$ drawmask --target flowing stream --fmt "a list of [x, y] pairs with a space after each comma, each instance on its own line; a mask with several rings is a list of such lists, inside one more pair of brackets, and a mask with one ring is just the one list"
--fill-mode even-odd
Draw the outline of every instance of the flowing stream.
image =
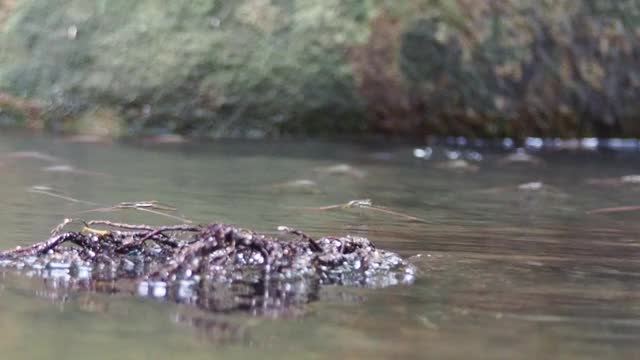
[[[0, 249], [47, 239], [50, 229], [67, 217], [100, 218], [146, 224], [176, 223], [173, 219], [133, 210], [79, 213], [96, 207], [130, 201], [155, 200], [171, 205], [195, 222], [226, 222], [258, 231], [273, 232], [280, 225], [292, 226], [314, 235], [358, 233], [371, 239], [378, 247], [398, 252], [419, 268], [415, 283], [378, 289], [330, 287], [322, 289], [319, 298], [294, 315], [283, 318], [256, 317], [246, 313], [212, 314], [191, 306], [147, 298], [94, 291], [58, 292], [48, 279], [3, 270], [0, 288], [0, 355], [12, 359], [327, 359], [445, 358], [449, 359], [640, 358], [640, 210], [589, 212], [595, 209], [640, 205], [640, 180], [630, 176], [640, 173], [640, 154], [632, 152], [542, 151], [525, 158], [508, 157], [509, 152], [436, 147], [425, 153], [407, 145], [333, 143], [313, 141], [220, 141], [204, 144], [91, 144], [9, 133], [0, 135]], [[315, 209], [363, 198], [407, 217], [366, 208]]]

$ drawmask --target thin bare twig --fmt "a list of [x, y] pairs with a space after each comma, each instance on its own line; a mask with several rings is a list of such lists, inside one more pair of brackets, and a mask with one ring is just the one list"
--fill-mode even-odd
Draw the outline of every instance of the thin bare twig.
[[305, 233], [296, 229], [284, 226], [280, 226], [276, 229], [279, 231], [291, 234], [298, 236], [303, 240], [304, 240], [308, 241], [314, 251], [322, 251], [322, 247], [311, 237]]
[[131, 209], [150, 213], [174, 219], [187, 223], [192, 223], [192, 221], [179, 214], [177, 215], [168, 214], [167, 212], [177, 212], [176, 208], [166, 205], [154, 200], [148, 201], [124, 202], [111, 206], [107, 206], [97, 203], [78, 199], [68, 196], [53, 193], [50, 188], [41, 186], [34, 186], [28, 190], [29, 192], [41, 194], [57, 198], [76, 203], [81, 203], [96, 206], [101, 206], [103, 207], [93, 209], [85, 210], [75, 213], [80, 214], [92, 212], [104, 212], [113, 211], [121, 209]]
[[383, 213], [400, 217], [413, 221], [426, 223], [427, 221], [423, 219], [406, 214], [394, 211], [384, 207], [378, 206], [371, 206], [367, 208], [369, 209]]
[[59, 224], [51, 230], [50, 234], [52, 235], [50, 236], [55, 236], [59, 234], [63, 230], [65, 226], [74, 221], [74, 219], [66, 218], [65, 218], [62, 223]]
[[170, 207], [160, 203], [157, 201], [153, 200], [151, 201], [127, 202], [123, 202], [113, 206], [109, 206], [93, 209], [85, 210], [77, 213], [102, 212], [114, 211], [121, 209], [129, 209], [141, 211], [163, 216], [188, 223], [192, 223], [192, 221], [181, 216], [172, 215], [165, 212], [176, 212], [177, 208]]
[[610, 213], [627, 212], [640, 210], [640, 206], [622, 206], [618, 207], [612, 207], [595, 209], [587, 211], [587, 214], [593, 214]]
[[178, 216], [169, 214], [159, 211], [157, 211], [145, 208], [135, 208], [135, 210], [141, 211], [163, 216], [188, 223], [192, 223], [194, 222], [181, 216]]
[[36, 193], [45, 195], [61, 199], [76, 203], [82, 203], [90, 205], [100, 205], [98, 204], [93, 202], [81, 200], [72, 197], [59, 194], [57, 194], [51, 191], [46, 189], [45, 187], [35, 186], [31, 188], [28, 191], [32, 193]]
[[138, 225], [122, 223], [115, 222], [104, 220], [92, 220], [85, 223], [88, 225], [102, 225], [117, 228], [132, 230], [137, 230], [152, 231], [156, 229], [154, 227], [142, 224]]
[[36, 243], [27, 247], [23, 247], [19, 246], [13, 249], [1, 252], [0, 253], [0, 258], [30, 254], [37, 255], [43, 254], [56, 247], [66, 241], [70, 240], [76, 236], [76, 233], [65, 233], [58, 235], [54, 236], [49, 239], [45, 241]]
[[197, 232], [202, 231], [202, 226], [180, 225], [174, 225], [172, 226], [164, 226], [156, 228], [151, 231], [147, 233], [140, 239], [129, 244], [123, 246], [119, 251], [124, 252], [142, 245], [148, 240], [153, 240], [160, 244], [169, 245], [172, 247], [176, 247], [179, 245], [175, 242], [154, 238], [158, 235], [162, 235], [163, 232], [172, 231], [180, 231]]
[[353, 200], [343, 204], [338, 204], [319, 207], [302, 208], [302, 210], [315, 211], [325, 211], [339, 209], [361, 208], [370, 210], [375, 211], [386, 214], [404, 218], [408, 220], [426, 223], [426, 220], [413, 216], [392, 210], [388, 208], [380, 206], [374, 205], [370, 199], [361, 199], [357, 200]]

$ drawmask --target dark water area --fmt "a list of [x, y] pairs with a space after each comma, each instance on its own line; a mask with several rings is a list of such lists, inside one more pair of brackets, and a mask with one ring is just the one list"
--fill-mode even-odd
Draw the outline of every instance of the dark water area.
[[[640, 205], [640, 180], [631, 176], [639, 173], [640, 153], [620, 151], [536, 151], [532, 157], [514, 156], [512, 152], [479, 149], [471, 150], [443, 146], [430, 149], [431, 158], [411, 146], [310, 142], [221, 141], [204, 144], [81, 144], [60, 139], [1, 134], [0, 139], [0, 209], [1, 249], [47, 239], [50, 229], [65, 218], [94, 206], [60, 197], [102, 204], [155, 199], [179, 208], [181, 213], [197, 222], [225, 222], [267, 233], [284, 224], [315, 235], [354, 234], [369, 237], [378, 247], [400, 253], [419, 269], [414, 283], [377, 289], [327, 287], [299, 313], [282, 318], [258, 317], [245, 313], [215, 314], [191, 306], [125, 294], [55, 288], [61, 282], [6, 270], [0, 282], [0, 353], [11, 359], [92, 359], [333, 358], [373, 359], [562, 358], [638, 358], [640, 354], [637, 340], [640, 335], [640, 242], [638, 238], [640, 211], [591, 212], [595, 209]], [[135, 211], [84, 213], [82, 217], [151, 224], [173, 223], [171, 219]], [[371, 199], [374, 204], [425, 220], [421, 222], [364, 208], [309, 210], [357, 199]], [[33, 189], [44, 189], [59, 196], [46, 195]]]

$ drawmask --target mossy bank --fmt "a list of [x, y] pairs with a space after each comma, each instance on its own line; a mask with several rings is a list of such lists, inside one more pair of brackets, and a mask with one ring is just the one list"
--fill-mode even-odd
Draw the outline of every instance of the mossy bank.
[[392, 3], [380, 0], [263, 0], [174, 2], [163, 0], [122, 1], [38, 0], [0, 0], [0, 124], [60, 131], [115, 136], [159, 132], [172, 132], [191, 135], [256, 137], [286, 134], [323, 135], [377, 133], [405, 135], [459, 135], [475, 137], [524, 136], [640, 136], [639, 112], [640, 88], [640, 0], [525, 1], [411, 0]]

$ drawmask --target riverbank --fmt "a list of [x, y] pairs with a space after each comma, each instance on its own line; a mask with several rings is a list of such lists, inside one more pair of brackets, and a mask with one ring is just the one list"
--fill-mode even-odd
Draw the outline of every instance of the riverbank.
[[211, 1], [186, 4], [166, 4], [157, 0], [136, 2], [0, 0], [0, 125], [56, 132], [114, 137], [148, 134], [175, 134], [210, 137], [344, 136], [380, 134], [403, 137], [462, 136], [470, 138], [535, 137], [639, 137], [640, 63], [640, 4], [637, 0], [535, 3], [519, 0], [488, 2], [461, 0], [413, 0], [390, 6], [381, 1], [331, 1], [327, 3], [245, 0], [228, 4]]

